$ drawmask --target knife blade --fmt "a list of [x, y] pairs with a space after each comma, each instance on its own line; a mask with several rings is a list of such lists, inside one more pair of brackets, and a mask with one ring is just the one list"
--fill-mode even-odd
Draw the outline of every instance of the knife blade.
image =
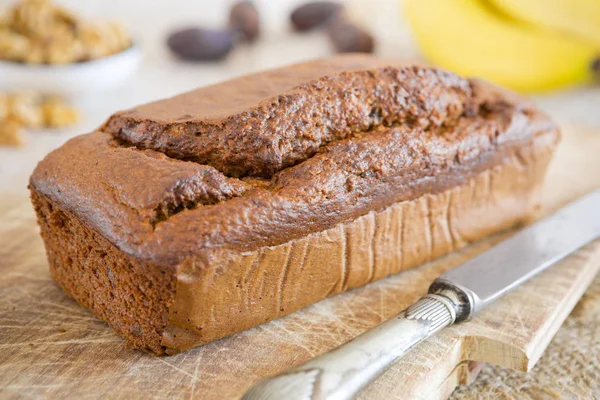
[[281, 374], [259, 382], [244, 395], [243, 400], [289, 399], [294, 400], [341, 400], [350, 399], [416, 345], [445, 327], [457, 322], [465, 321], [508, 292], [586, 244], [600, 237], [600, 189], [573, 202], [549, 216], [527, 227], [496, 246], [438, 277], [430, 286], [427, 294], [395, 317], [364, 333], [343, 345]]
[[471, 312], [476, 313], [506, 293], [571, 253], [600, 236], [600, 189], [582, 198], [571, 203], [554, 214], [541, 220], [487, 251], [440, 276], [432, 290], [436, 291], [438, 285], [450, 284], [463, 289], [466, 294], [473, 297]]

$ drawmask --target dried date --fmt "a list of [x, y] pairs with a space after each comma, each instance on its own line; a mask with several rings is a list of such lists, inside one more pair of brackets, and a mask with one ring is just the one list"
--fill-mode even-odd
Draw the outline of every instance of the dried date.
[[171, 51], [181, 58], [186, 60], [197, 61], [213, 61], [220, 60], [226, 57], [234, 47], [234, 35], [228, 30], [213, 30], [201, 28], [187, 28], [175, 32], [170, 35], [167, 40], [167, 44]]
[[301, 31], [307, 31], [322, 26], [329, 21], [337, 16], [343, 7], [340, 3], [332, 1], [313, 1], [300, 6], [291, 13], [291, 21], [296, 30]]

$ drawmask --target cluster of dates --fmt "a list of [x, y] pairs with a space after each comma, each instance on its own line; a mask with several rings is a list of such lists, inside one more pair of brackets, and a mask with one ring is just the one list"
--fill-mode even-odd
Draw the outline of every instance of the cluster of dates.
[[[223, 59], [233, 50], [237, 43], [254, 41], [260, 36], [260, 19], [258, 11], [253, 2], [246, 0], [234, 4], [230, 10], [228, 27], [224, 29], [209, 29], [197, 27], [183, 29], [170, 34], [167, 41], [169, 47], [176, 55], [185, 60], [202, 61], [215, 61]], [[317, 1], [307, 3], [293, 10], [290, 16], [291, 23], [297, 32], [303, 32], [323, 27], [336, 52], [358, 52], [371, 53], [374, 49], [374, 39], [368, 32], [354, 24], [344, 17], [342, 4], [334, 1]]]

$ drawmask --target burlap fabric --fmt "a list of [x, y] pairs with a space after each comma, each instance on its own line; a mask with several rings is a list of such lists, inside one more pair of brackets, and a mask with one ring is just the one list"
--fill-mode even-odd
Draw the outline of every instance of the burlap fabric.
[[544, 354], [530, 373], [523, 373], [489, 365], [484, 368], [476, 380], [471, 385], [458, 387], [451, 396], [451, 400], [490, 399], [522, 399], [543, 400], [566, 399], [600, 399], [600, 274], [595, 279], [548, 347]]

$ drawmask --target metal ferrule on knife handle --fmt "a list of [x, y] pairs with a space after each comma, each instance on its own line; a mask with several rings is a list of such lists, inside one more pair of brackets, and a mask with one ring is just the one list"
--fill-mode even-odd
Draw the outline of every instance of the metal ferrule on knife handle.
[[469, 319], [473, 316], [478, 304], [478, 296], [470, 290], [438, 277], [429, 287], [428, 292], [431, 295], [437, 295], [446, 299], [455, 307], [455, 318], [454, 322], [461, 322]]

